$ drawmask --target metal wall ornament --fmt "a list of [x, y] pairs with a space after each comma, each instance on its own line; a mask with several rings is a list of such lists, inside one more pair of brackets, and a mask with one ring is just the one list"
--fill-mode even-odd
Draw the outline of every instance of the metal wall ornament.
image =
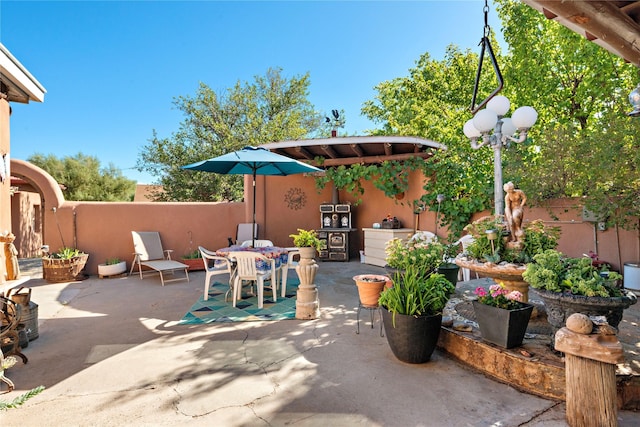
[[303, 208], [306, 204], [307, 198], [306, 194], [301, 188], [295, 187], [291, 187], [285, 195], [285, 202], [289, 208], [289, 209], [294, 210], [299, 210]]

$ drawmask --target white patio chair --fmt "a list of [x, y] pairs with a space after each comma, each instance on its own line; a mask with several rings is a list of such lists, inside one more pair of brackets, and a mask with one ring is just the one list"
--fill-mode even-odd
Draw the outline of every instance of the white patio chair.
[[434, 233], [427, 231], [421, 231], [417, 230], [416, 233], [411, 236], [410, 241], [414, 241], [418, 240], [423, 242], [426, 243], [436, 242], [437, 241], [437, 237]]
[[263, 247], [270, 247], [274, 246], [273, 242], [269, 240], [260, 239], [262, 240], [260, 240], [256, 239], [255, 241], [251, 240], [246, 240], [242, 242], [241, 247], [254, 247], [258, 248]]
[[[130, 276], [137, 265], [139, 271], [140, 279], [143, 279], [143, 265], [149, 268], [160, 274], [162, 286], [167, 282], [182, 280], [189, 280], [187, 265], [171, 259], [172, 250], [163, 250], [159, 232], [140, 232], [132, 231], [132, 235], [134, 247], [134, 259], [129, 274]], [[174, 274], [175, 270], [184, 270], [185, 274], [184, 278], [180, 277], [168, 280], [165, 280], [164, 273]]]
[[200, 246], [198, 248], [201, 254], [206, 272], [204, 287], [204, 301], [208, 300], [208, 292], [211, 285], [211, 279], [217, 275], [229, 274], [229, 288], [225, 294], [225, 303], [227, 300], [228, 295], [232, 288], [232, 264], [228, 258], [224, 257], [218, 256], [213, 252], [206, 249]]
[[[475, 239], [470, 235], [463, 235], [459, 240], [454, 243], [462, 245], [462, 251], [460, 255], [467, 255], [467, 249], [469, 245], [473, 243]], [[467, 268], [460, 268], [459, 276], [459, 280], [468, 281], [470, 280], [470, 270]], [[476, 279], [480, 278], [477, 272], [475, 272]]]
[[[263, 308], [264, 281], [271, 280], [271, 287], [273, 294], [273, 302], [277, 302], [277, 286], [275, 260], [267, 257], [261, 254], [249, 251], [242, 251], [240, 252], [230, 252], [229, 259], [233, 260], [236, 264], [236, 269], [234, 274], [233, 289], [233, 306], [236, 307], [236, 302], [241, 296], [242, 283], [245, 281], [256, 282], [258, 295], [258, 308]], [[257, 266], [257, 261], [261, 261], [270, 266], [270, 269], [259, 270]]]
[[287, 264], [281, 266], [281, 272], [280, 270], [281, 278], [281, 297], [285, 298], [286, 292], [286, 286], [288, 275], [288, 271], [291, 269], [295, 270], [299, 263], [300, 255], [300, 250], [294, 250], [288, 251], [288, 255]]

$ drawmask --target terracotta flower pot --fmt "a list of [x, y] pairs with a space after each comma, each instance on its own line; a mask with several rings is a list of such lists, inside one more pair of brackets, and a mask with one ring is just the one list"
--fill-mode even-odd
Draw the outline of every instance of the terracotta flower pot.
[[355, 276], [353, 278], [358, 288], [360, 304], [365, 307], [377, 307], [380, 295], [388, 280], [388, 277], [382, 275], [366, 274]]

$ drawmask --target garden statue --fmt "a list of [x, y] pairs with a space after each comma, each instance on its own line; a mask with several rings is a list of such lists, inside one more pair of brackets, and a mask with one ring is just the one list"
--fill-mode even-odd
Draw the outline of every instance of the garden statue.
[[521, 248], [523, 243], [524, 235], [524, 231], [522, 227], [524, 212], [524, 208], [527, 198], [523, 191], [516, 189], [512, 182], [506, 182], [503, 187], [506, 193], [505, 200], [505, 216], [507, 228], [510, 234], [509, 245], [514, 248]]

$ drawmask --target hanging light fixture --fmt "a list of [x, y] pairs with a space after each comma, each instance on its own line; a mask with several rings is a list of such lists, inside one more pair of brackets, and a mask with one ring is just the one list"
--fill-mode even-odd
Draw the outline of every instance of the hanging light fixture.
[[[482, 47], [472, 100], [471, 111], [475, 116], [466, 122], [463, 128], [464, 134], [470, 139], [471, 147], [476, 150], [489, 144], [494, 150], [494, 192], [495, 214], [500, 215], [504, 213], [504, 197], [502, 179], [502, 162], [501, 155], [502, 147], [508, 147], [511, 142], [519, 143], [526, 140], [528, 130], [536, 123], [538, 115], [535, 109], [529, 106], [524, 106], [515, 110], [511, 118], [505, 117], [511, 106], [510, 101], [504, 96], [496, 94], [502, 89], [502, 77], [489, 40], [490, 28], [488, 24], [488, 4], [485, 0], [484, 13], [485, 26], [484, 33], [481, 43]], [[481, 72], [485, 47], [489, 52], [499, 85], [486, 99], [476, 106], [476, 99]], [[640, 93], [638, 93], [638, 104], [640, 104]], [[487, 108], [481, 109], [485, 104]]]

